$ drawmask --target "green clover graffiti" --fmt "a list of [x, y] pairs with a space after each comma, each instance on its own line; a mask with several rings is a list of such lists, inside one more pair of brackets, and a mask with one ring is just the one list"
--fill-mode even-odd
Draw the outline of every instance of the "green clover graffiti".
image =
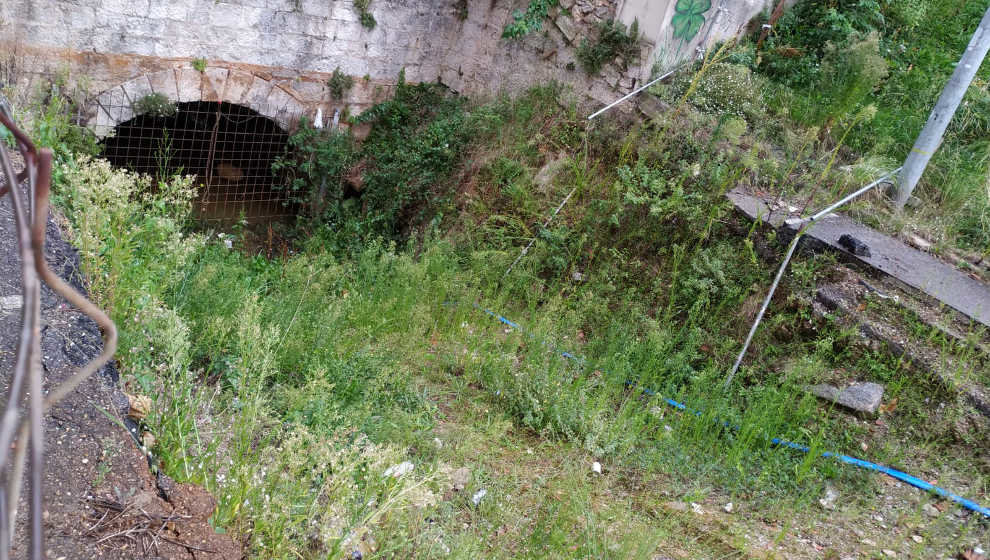
[[711, 0], [678, 0], [675, 6], [675, 15], [672, 17], [671, 24], [673, 28], [673, 37], [682, 39], [687, 42], [694, 38], [700, 30], [706, 21], [704, 15], [711, 7]]

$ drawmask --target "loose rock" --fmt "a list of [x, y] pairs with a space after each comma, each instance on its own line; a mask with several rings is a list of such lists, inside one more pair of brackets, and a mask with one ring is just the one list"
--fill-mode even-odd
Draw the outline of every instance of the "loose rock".
[[395, 465], [389, 467], [384, 471], [383, 476], [387, 477], [390, 476], [398, 478], [411, 472], [414, 468], [413, 462], [405, 461], [405, 462]]
[[828, 486], [826, 489], [825, 496], [818, 501], [820, 505], [823, 509], [830, 510], [834, 509], [834, 505], [839, 496], [838, 492], [832, 487]]
[[482, 500], [487, 494], [487, 490], [483, 488], [475, 493], [472, 497], [472, 503], [476, 506], [478, 506]]
[[864, 382], [853, 384], [841, 390], [833, 385], [821, 384], [808, 387], [810, 392], [823, 399], [831, 401], [856, 411], [870, 414], [874, 414], [882, 401], [884, 390], [884, 386], [880, 384], [871, 382]]
[[467, 467], [462, 467], [451, 473], [452, 487], [455, 491], [463, 491], [470, 481], [471, 475], [471, 470]]
[[128, 416], [136, 420], [142, 420], [150, 413], [152, 406], [152, 401], [148, 396], [142, 395], [128, 395], [127, 396], [129, 404]]
[[5, 315], [16, 311], [22, 308], [23, 304], [23, 298], [19, 295], [13, 295], [7, 296], [0, 297], [0, 315]]
[[918, 249], [924, 251], [930, 251], [932, 247], [932, 243], [917, 235], [911, 234], [907, 236], [908, 243]]

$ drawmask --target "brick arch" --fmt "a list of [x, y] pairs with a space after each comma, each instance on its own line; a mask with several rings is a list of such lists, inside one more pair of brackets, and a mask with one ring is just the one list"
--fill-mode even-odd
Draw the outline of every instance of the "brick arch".
[[292, 94], [274, 82], [242, 70], [223, 67], [207, 67], [201, 72], [188, 67], [163, 70], [139, 76], [105, 91], [94, 98], [87, 110], [85, 123], [101, 138], [113, 131], [116, 126], [136, 116], [132, 106], [140, 99], [149, 94], [160, 93], [175, 102], [206, 101], [223, 101], [248, 107], [278, 123], [284, 130], [289, 130], [297, 119], [306, 112], [305, 106]]

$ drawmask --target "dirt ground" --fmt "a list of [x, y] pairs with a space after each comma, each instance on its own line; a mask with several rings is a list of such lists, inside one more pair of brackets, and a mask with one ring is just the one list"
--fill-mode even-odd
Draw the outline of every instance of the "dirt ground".
[[[147, 460], [122, 425], [127, 411], [127, 397], [118, 389], [116, 368], [111, 364], [80, 386], [45, 417], [46, 457], [44, 468], [45, 510], [43, 514], [47, 555], [49, 559], [144, 558], [237, 560], [242, 557], [241, 546], [230, 537], [216, 533], [207, 521], [215, 506], [213, 498], [200, 488], [153, 476]], [[45, 287], [42, 297], [44, 382], [47, 389], [68, 377], [80, 366], [98, 354], [103, 346], [98, 326]], [[21, 295], [21, 274], [10, 196], [0, 198], [0, 298]], [[53, 219], [49, 218], [45, 253], [50, 267], [79, 290], [84, 286], [77, 253], [63, 238]], [[21, 320], [21, 310], [7, 306], [0, 308], [0, 384], [6, 393], [13, 368]], [[27, 557], [28, 536], [23, 525], [28, 505], [23, 498], [18, 509], [18, 529], [14, 544], [14, 558]]]

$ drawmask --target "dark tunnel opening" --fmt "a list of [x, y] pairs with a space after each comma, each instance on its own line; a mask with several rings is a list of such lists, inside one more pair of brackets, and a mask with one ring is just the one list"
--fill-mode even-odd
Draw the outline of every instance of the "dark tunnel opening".
[[271, 166], [275, 158], [284, 154], [288, 136], [276, 122], [247, 107], [225, 102], [194, 101], [175, 103], [154, 108], [117, 125], [114, 134], [103, 140], [103, 156], [114, 165], [154, 177], [170, 176], [177, 173], [197, 175], [198, 197], [195, 203], [195, 213], [198, 218], [208, 220], [231, 221], [243, 217], [252, 222], [264, 221], [296, 215], [297, 209], [289, 202], [286, 190], [278, 188], [278, 177], [273, 174]]

